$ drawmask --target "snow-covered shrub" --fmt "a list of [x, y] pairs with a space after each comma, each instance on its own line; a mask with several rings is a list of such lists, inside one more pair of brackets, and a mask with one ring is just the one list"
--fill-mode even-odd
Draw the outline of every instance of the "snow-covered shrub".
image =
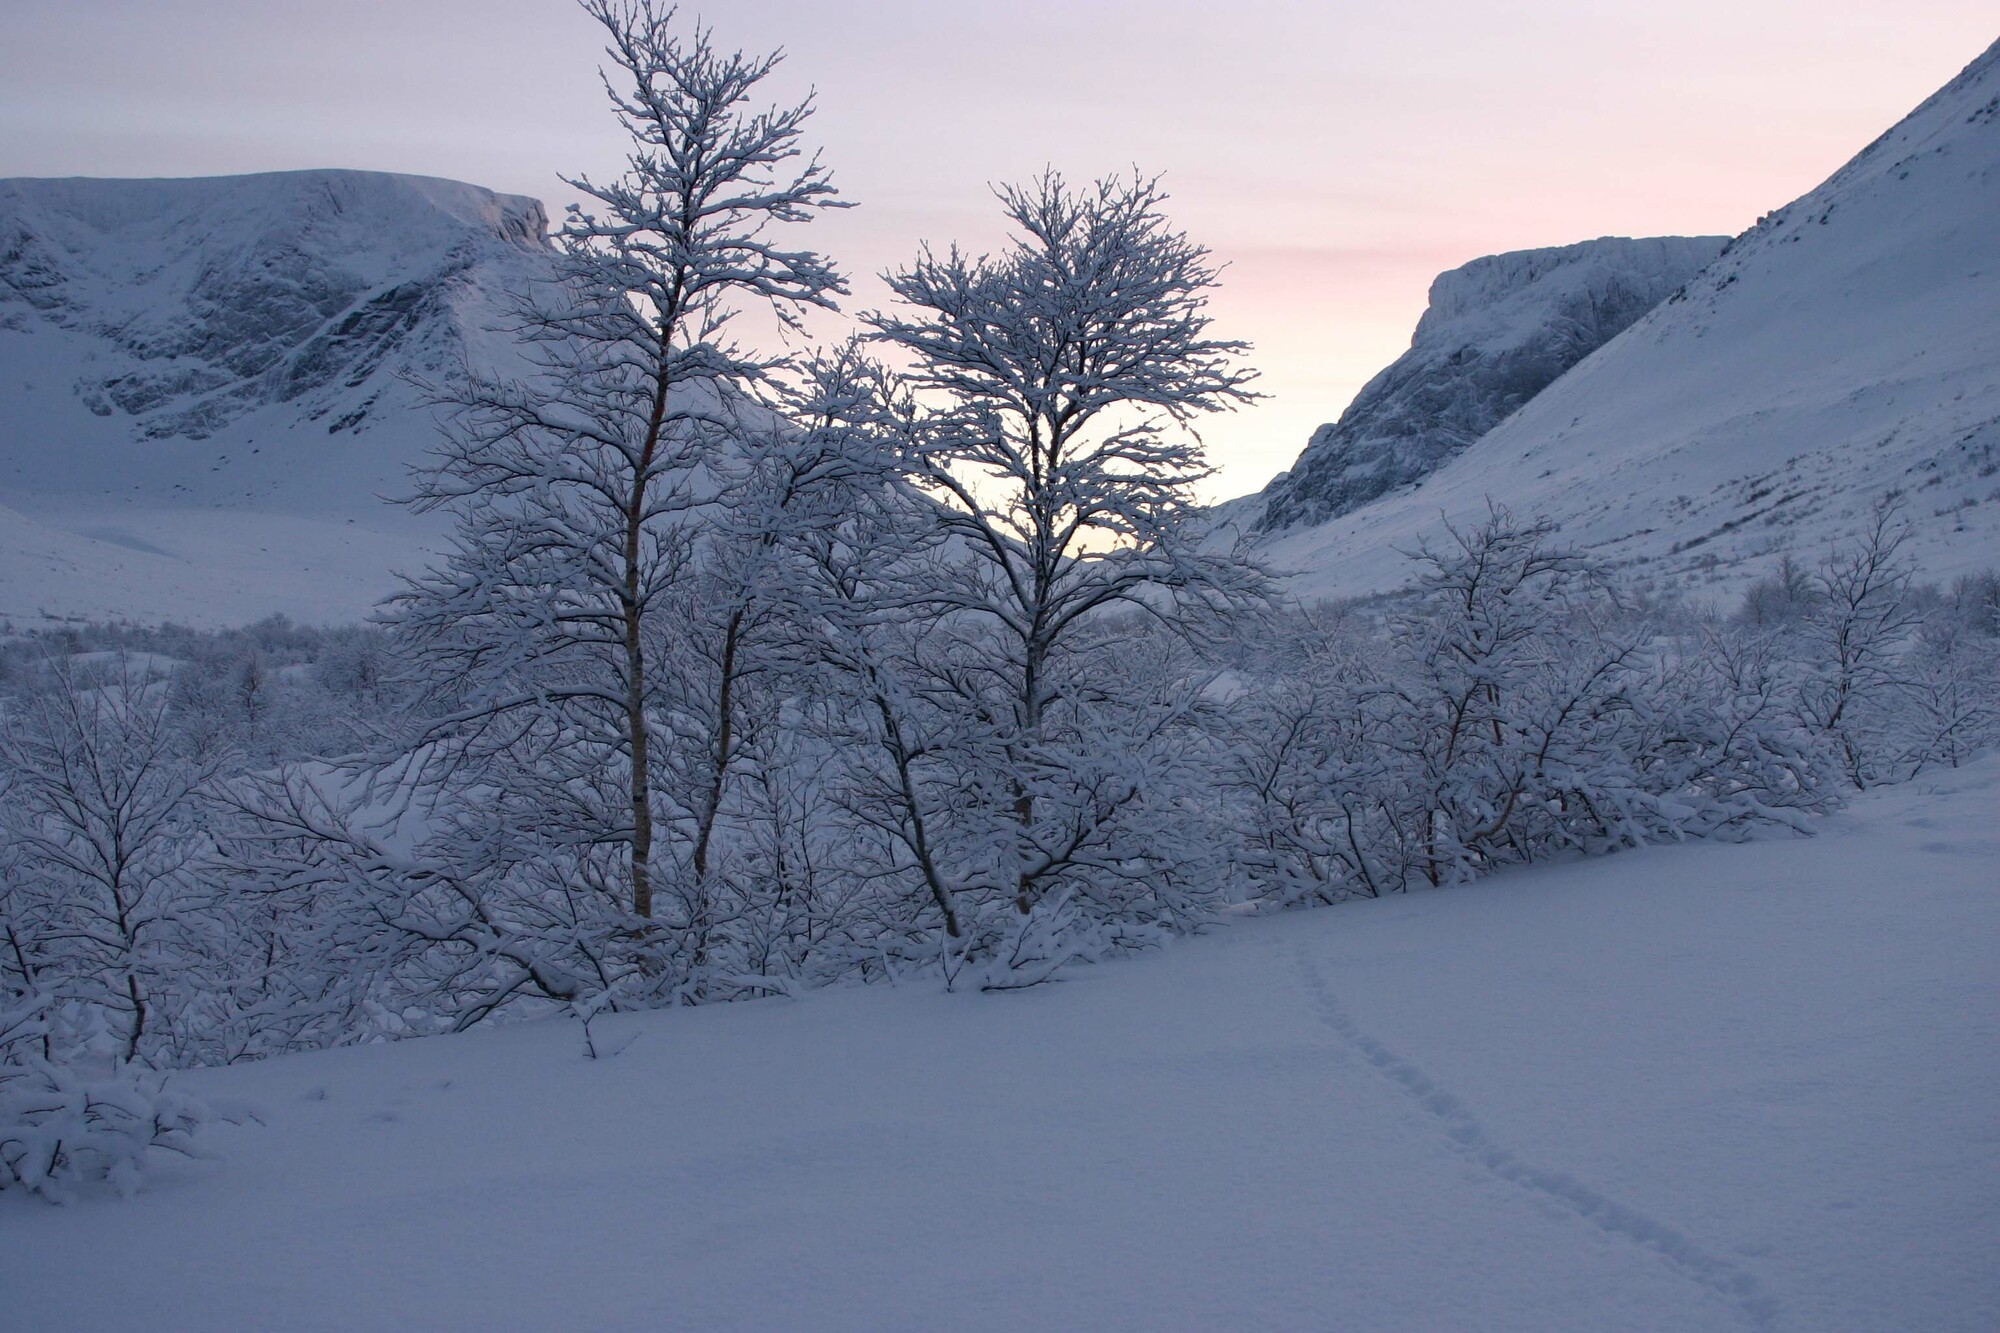
[[1240, 673], [1245, 684], [1227, 706], [1232, 726], [1214, 778], [1240, 836], [1235, 855], [1237, 873], [1255, 895], [1281, 903], [1332, 902], [1351, 896], [1372, 897], [1402, 889], [1414, 870], [1414, 847], [1401, 837], [1408, 821], [1397, 815], [1407, 802], [1407, 782], [1400, 756], [1389, 746], [1376, 690], [1386, 647], [1366, 624], [1324, 610], [1274, 622], [1275, 659]]
[[[124, 1062], [187, 1063], [216, 966], [229, 951], [217, 902], [193, 864], [206, 848], [196, 797], [213, 775], [213, 763], [188, 753], [173, 723], [165, 688], [123, 655], [86, 677], [61, 658], [50, 662], [47, 679], [0, 718], [0, 784], [5, 784], [0, 828], [7, 850], [0, 862], [0, 981], [18, 990], [47, 991], [67, 1010], [84, 1010], [101, 1020], [102, 1056]], [[54, 1052], [62, 1060], [83, 1053], [66, 1049]]]
[[1375, 618], [1355, 613], [1291, 625], [1289, 647], [1246, 671], [1250, 683], [1231, 707], [1235, 729], [1218, 785], [1243, 830], [1237, 861], [1254, 895], [1280, 903], [1368, 896], [1478, 875], [1503, 864], [1568, 854], [1592, 854], [1658, 840], [1800, 826], [1805, 814], [1827, 807], [1830, 745], [1799, 714], [1809, 668], [1784, 656], [1780, 632], [1640, 613], [1620, 599], [1613, 582], [1560, 542], [1553, 528], [1495, 511], [1441, 547], [1420, 551], [1416, 595]]
[[1772, 628], [1794, 624], [1809, 614], [1820, 604], [1820, 593], [1811, 572], [1790, 553], [1784, 553], [1772, 572], [1754, 582], [1746, 591], [1735, 617], [1741, 623], [1758, 628]]
[[85, 1182], [106, 1181], [125, 1195], [138, 1188], [155, 1150], [197, 1156], [196, 1136], [213, 1115], [205, 1105], [168, 1088], [165, 1076], [135, 1065], [91, 1074], [49, 1059], [54, 998], [45, 993], [18, 993], [0, 1001], [0, 1189], [19, 1187], [55, 1202], [67, 1202]]
[[1619, 749], [1634, 707], [1627, 690], [1635, 675], [1638, 644], [1614, 625], [1609, 598], [1596, 571], [1578, 554], [1560, 545], [1548, 524], [1519, 524], [1497, 510], [1475, 528], [1451, 532], [1448, 546], [1420, 551], [1417, 606], [1394, 623], [1397, 651], [1373, 701], [1410, 798], [1399, 813], [1406, 839], [1419, 847], [1419, 870], [1431, 884], [1475, 873], [1498, 861], [1619, 844], [1632, 838], [1637, 793]]
[[72, 1068], [48, 1063], [0, 1064], [0, 1190], [14, 1185], [58, 1203], [71, 1201], [79, 1184], [105, 1180], [124, 1195], [137, 1190], [155, 1150], [197, 1157], [196, 1136], [212, 1118], [207, 1106], [166, 1086], [166, 1076], [136, 1067], [98, 1077], [87, 1077]]
[[1791, 633], [1791, 648], [1806, 670], [1799, 694], [1800, 716], [1808, 728], [1829, 746], [1841, 776], [1856, 789], [1908, 776], [1914, 766], [1901, 716], [1908, 684], [1907, 649], [1921, 620], [1911, 598], [1914, 569], [1902, 553], [1909, 532], [1891, 505], [1880, 506], [1868, 531], [1830, 553], [1811, 576], [1815, 603]]
[[[2000, 738], [2000, 671], [1995, 670], [2000, 577], [1989, 572], [1961, 577], [1947, 593], [1915, 581], [1915, 567], [1905, 554], [1909, 530], [1892, 503], [1879, 507], [1869, 527], [1807, 570], [1787, 560], [1779, 573], [1753, 586], [1737, 619], [1769, 625], [1767, 652], [1791, 678], [1790, 711], [1837, 780], [1851, 789], [1906, 779], [1933, 765], [1955, 766]], [[1787, 608], [1784, 615], [1765, 614], [1776, 604]]]
[[975, 969], [978, 988], [987, 991], [1020, 990], [1043, 984], [1072, 962], [1094, 960], [1104, 952], [1098, 929], [1079, 912], [1071, 896], [1060, 893], [1040, 900], [1029, 913], [1003, 910], [990, 914], [988, 925], [993, 940]]
[[1781, 652], [1782, 639], [1769, 631], [1708, 623], [1692, 626], [1656, 645], [1643, 694], [1648, 706], [1643, 725], [1630, 739], [1632, 760], [1657, 801], [1676, 816], [1667, 829], [1675, 837], [1735, 836], [1773, 825], [1803, 830], [1805, 817], [1834, 805], [1827, 747], [1798, 717], [1798, 692], [1804, 671]]
[[2000, 670], [1996, 669], [1996, 643], [1991, 639], [1979, 639], [1949, 617], [1933, 617], [1922, 628], [1917, 648], [1908, 657], [1904, 685], [1908, 761], [1913, 773], [1927, 766], [1957, 767], [1974, 754], [1994, 743], [2000, 718]]

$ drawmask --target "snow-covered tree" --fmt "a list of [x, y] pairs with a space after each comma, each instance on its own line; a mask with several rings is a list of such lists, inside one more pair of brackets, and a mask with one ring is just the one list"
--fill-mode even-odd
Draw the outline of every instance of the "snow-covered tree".
[[1812, 577], [1813, 604], [1797, 632], [1800, 647], [1811, 673], [1800, 693], [1805, 723], [1832, 747], [1843, 776], [1857, 789], [1892, 779], [1907, 766], [1893, 735], [1906, 684], [1904, 655], [1921, 618], [1909, 598], [1914, 571], [1903, 552], [1909, 529], [1892, 502], [1882, 504], [1863, 533], [1829, 553]]
[[1157, 180], [1136, 176], [1077, 188], [1052, 171], [1025, 186], [997, 192], [1015, 234], [996, 258], [924, 250], [911, 266], [885, 275], [901, 306], [864, 317], [877, 338], [899, 351], [915, 403], [901, 475], [930, 500], [930, 517], [947, 540], [924, 598], [937, 620], [925, 647], [923, 694], [963, 723], [976, 725], [984, 770], [960, 778], [996, 824], [979, 842], [992, 847], [991, 875], [1023, 915], [1057, 894], [1105, 895], [1172, 849], [1139, 840], [1142, 813], [1172, 800], [1151, 757], [1192, 704], [1199, 686], [1134, 683], [1106, 619], [1114, 610], [1138, 610], [1183, 633], [1205, 617], [1255, 603], [1265, 591], [1261, 570], [1236, 554], [1206, 550], [1188, 535], [1196, 485], [1209, 473], [1191, 425], [1199, 415], [1250, 401], [1252, 372], [1236, 364], [1246, 345], [1211, 337], [1204, 303], [1218, 276], [1205, 251], [1170, 226]]
[[1819, 595], [1811, 572], [1790, 553], [1784, 553], [1770, 574], [1758, 580], [1747, 590], [1737, 618], [1757, 628], [1793, 624], [1808, 614], [1817, 604]]
[[1654, 836], [1691, 837], [1742, 836], [1768, 826], [1806, 831], [1805, 816], [1829, 809], [1836, 801], [1825, 780], [1826, 747], [1798, 718], [1798, 694], [1806, 673], [1787, 654], [1785, 633], [1699, 622], [1654, 644], [1645, 676], [1635, 684], [1634, 695], [1645, 706], [1629, 741], [1633, 768], [1656, 813]]
[[1520, 524], [1497, 508], [1476, 526], [1448, 529], [1448, 542], [1419, 552], [1418, 606], [1398, 620], [1395, 633], [1404, 649], [1383, 688], [1394, 745], [1412, 768], [1418, 806], [1411, 812], [1426, 878], [1435, 883], [1474, 871], [1509, 849], [1530, 853], [1522, 826], [1546, 811], [1544, 787], [1582, 779], [1587, 759], [1570, 751], [1602, 743], [1589, 722], [1622, 703], [1618, 692], [1632, 660], [1630, 643], [1603, 633], [1597, 573], [1580, 554], [1558, 542], [1549, 523]]
[[[607, 92], [634, 145], [624, 174], [612, 182], [570, 181], [591, 203], [573, 208], [558, 234], [561, 279], [523, 305], [518, 330], [535, 353], [537, 374], [515, 382], [475, 377], [455, 397], [452, 437], [419, 485], [418, 506], [455, 512], [459, 530], [446, 563], [414, 580], [393, 614], [406, 644], [434, 683], [440, 719], [416, 738], [427, 764], [488, 785], [529, 773], [537, 793], [508, 815], [537, 819], [554, 847], [591, 864], [585, 878], [641, 919], [654, 916], [662, 823], [712, 821], [713, 793], [660, 793], [659, 729], [687, 703], [668, 696], [672, 676], [659, 659], [684, 643], [678, 622], [701, 564], [698, 513], [731, 485], [744, 408], [740, 387], [765, 375], [772, 362], [733, 341], [728, 324], [745, 303], [764, 303], [783, 316], [830, 303], [842, 280], [817, 254], [780, 245], [778, 231], [839, 203], [825, 170], [799, 148], [811, 103], [757, 110], [749, 103], [779, 59], [720, 51], [705, 28], [677, 36], [672, 12], [648, 1], [587, 0], [583, 7], [609, 34]], [[727, 771], [727, 735], [710, 768]], [[604, 862], [610, 847], [622, 849], [622, 866]]]
[[1408, 772], [1388, 723], [1402, 719], [1398, 711], [1382, 707], [1380, 684], [1389, 671], [1388, 649], [1371, 627], [1337, 608], [1299, 609], [1266, 622], [1262, 641], [1238, 672], [1244, 688], [1231, 703], [1231, 741], [1213, 779], [1239, 831], [1238, 868], [1256, 897], [1283, 905], [1376, 896], [1405, 889], [1416, 863], [1417, 841], [1407, 836]]
[[853, 343], [807, 362], [789, 407], [802, 428], [793, 446], [810, 458], [838, 461], [836, 485], [821, 488], [815, 515], [795, 528], [792, 594], [821, 683], [817, 705], [802, 719], [828, 752], [827, 785], [842, 826], [842, 854], [847, 871], [887, 890], [890, 918], [917, 938], [931, 921], [953, 942], [967, 935], [965, 894], [976, 892], [992, 849], [968, 819], [963, 790], [966, 730], [927, 687], [940, 677], [939, 646], [951, 638], [929, 593], [951, 576], [939, 552], [945, 543], [928, 502], [900, 481], [900, 459], [909, 451], [914, 408], [884, 369]]
[[48, 659], [48, 681], [8, 711], [0, 730], [0, 778], [5, 784], [0, 833], [8, 847], [0, 866], [0, 982], [17, 995], [45, 996], [62, 1057], [96, 1046], [119, 1063], [176, 1064], [224, 952], [213, 900], [190, 867], [203, 848], [195, 798], [216, 772], [214, 759], [187, 751], [171, 723], [166, 688], [126, 657], [86, 681], [66, 656]]
[[1643, 615], [1617, 597], [1615, 584], [1543, 523], [1522, 523], [1496, 508], [1481, 522], [1449, 530], [1449, 540], [1420, 550], [1416, 589], [1378, 625], [1361, 616], [1282, 620], [1275, 662], [1247, 663], [1220, 789], [1244, 835], [1237, 858], [1257, 897], [1272, 902], [1330, 901], [1477, 876], [1498, 866], [1563, 854], [1594, 854], [1652, 841], [1804, 827], [1805, 815], [1828, 807], [1826, 747], [1799, 715], [1807, 667], [1786, 657], [1784, 633]]
[[1914, 770], [1933, 765], [1957, 767], [2000, 737], [2000, 579], [1990, 572], [1960, 577], [1949, 599], [1926, 616], [1904, 664], [1904, 712], [1908, 763]]

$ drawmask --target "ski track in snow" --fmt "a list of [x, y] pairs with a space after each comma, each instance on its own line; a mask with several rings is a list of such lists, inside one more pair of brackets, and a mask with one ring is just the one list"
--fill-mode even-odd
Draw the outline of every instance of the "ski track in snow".
[[1554, 1202], [1610, 1236], [1639, 1246], [1660, 1256], [1674, 1272], [1735, 1304], [1754, 1328], [1771, 1328], [1776, 1322], [1779, 1307], [1754, 1275], [1731, 1261], [1709, 1253], [1683, 1233], [1609, 1197], [1567, 1173], [1534, 1165], [1491, 1138], [1463, 1100], [1435, 1082], [1422, 1070], [1359, 1028], [1340, 1002], [1302, 944], [1294, 953], [1315, 1017], [1340, 1038], [1420, 1110], [1450, 1142], [1454, 1150], [1470, 1158], [1500, 1180]]

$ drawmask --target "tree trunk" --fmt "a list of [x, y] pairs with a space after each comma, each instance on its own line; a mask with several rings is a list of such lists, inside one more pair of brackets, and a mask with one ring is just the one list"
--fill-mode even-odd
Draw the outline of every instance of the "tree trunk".
[[[1017, 773], [1013, 780], [1015, 793], [1014, 813], [1019, 829], [1020, 857], [1015, 904], [1018, 912], [1025, 916], [1032, 911], [1035, 900], [1035, 886], [1027, 870], [1027, 850], [1031, 845], [1036, 801]], [[1024, 647], [1024, 662], [1022, 710], [1022, 739], [1029, 745], [1039, 740], [1041, 723], [1040, 691], [1046, 651], [1031, 640]]]
[[625, 619], [626, 683], [626, 716], [630, 757], [630, 800], [632, 824], [630, 863], [632, 882], [632, 910], [637, 917], [650, 918], [654, 912], [649, 863], [653, 840], [649, 777], [649, 748], [644, 703], [644, 669], [637, 596], [637, 525], [628, 530], [627, 543], [628, 562], [625, 589], [628, 599]]
[[693, 856], [693, 868], [698, 881], [706, 881], [708, 871], [709, 852], [723, 797], [734, 741], [733, 715], [738, 655], [746, 612], [740, 607], [731, 614], [725, 634], [720, 670], [719, 709], [713, 766]]

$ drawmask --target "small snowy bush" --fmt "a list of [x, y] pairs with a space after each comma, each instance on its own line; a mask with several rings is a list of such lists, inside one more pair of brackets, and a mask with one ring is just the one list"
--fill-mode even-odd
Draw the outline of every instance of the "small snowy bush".
[[198, 1157], [194, 1138], [211, 1117], [207, 1106], [167, 1088], [164, 1077], [133, 1069], [99, 1078], [87, 1078], [66, 1067], [37, 1062], [0, 1067], [0, 1189], [19, 1186], [54, 1202], [70, 1202], [79, 1183], [106, 1180], [122, 1194], [130, 1195], [142, 1180], [151, 1150], [160, 1149]]
[[207, 1106], [167, 1088], [165, 1076], [132, 1066], [93, 1077], [45, 1058], [45, 1045], [49, 1024], [45, 997], [27, 995], [0, 1010], [0, 1189], [20, 1187], [56, 1203], [72, 1200], [79, 1185], [103, 1180], [127, 1196], [139, 1186], [154, 1149], [196, 1156], [195, 1137], [213, 1115]]

